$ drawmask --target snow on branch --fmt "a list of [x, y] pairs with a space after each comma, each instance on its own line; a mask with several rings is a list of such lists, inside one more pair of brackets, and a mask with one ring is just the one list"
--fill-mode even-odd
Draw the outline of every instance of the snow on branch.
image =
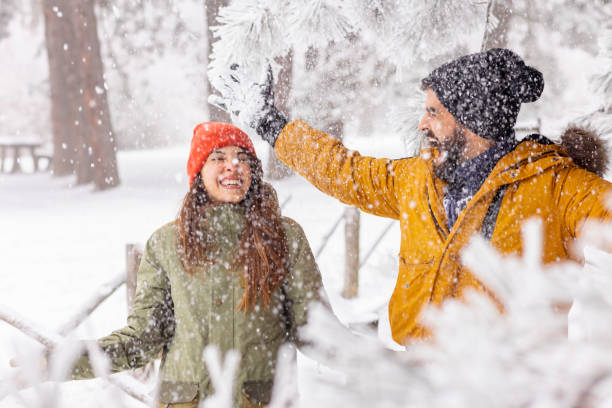
[[356, 8], [356, 1], [340, 0], [296, 0], [288, 3], [286, 18], [287, 27], [290, 28], [290, 37], [293, 44], [302, 44], [302, 46], [325, 47], [328, 43], [333, 42], [342, 41], [350, 34], [356, 31], [353, 12]]
[[212, 60], [210, 66], [211, 72], [217, 74], [226, 70], [231, 64], [236, 63], [245, 66], [252, 66], [263, 65], [266, 60], [285, 53], [289, 49], [289, 45], [285, 41], [286, 36], [282, 27], [284, 23], [278, 13], [282, 11], [285, 6], [285, 1], [279, 0], [238, 0], [233, 2], [228, 6], [220, 9], [217, 20], [220, 24], [211, 28], [218, 40], [213, 45]]
[[0, 305], [0, 320], [4, 321], [10, 325], [16, 328], [45, 346], [49, 348], [53, 348], [57, 344], [61, 342], [62, 338], [59, 336], [53, 333], [30, 321], [16, 311], [5, 305]]
[[126, 273], [122, 272], [118, 274], [111, 280], [103, 285], [97, 290], [96, 294], [89, 299], [79, 310], [62, 325], [58, 331], [60, 335], [65, 335], [78, 326], [105, 300], [109, 297], [120, 287], [126, 282]]
[[401, 2], [393, 19], [389, 22], [392, 28], [389, 32], [389, 36], [381, 41], [384, 56], [401, 68], [408, 68], [417, 61], [421, 60], [426, 61], [452, 52], [457, 46], [460, 40], [467, 34], [481, 29], [484, 19], [484, 10], [482, 2], [478, 1], [454, 0], [445, 0], [427, 1], [411, 0]]
[[[350, 339], [343, 330], [334, 328], [332, 320], [320, 310], [311, 316], [312, 325], [306, 331], [314, 345], [314, 353], [329, 366], [345, 375], [346, 381], [333, 383], [327, 380], [317, 384], [321, 406], [346, 405], [360, 407], [372, 406], [383, 407], [417, 406], [440, 407], [456, 406], [563, 407], [608, 406], [612, 403], [612, 320], [612, 276], [604, 269], [603, 273], [594, 273], [575, 263], [547, 266], [542, 263], [542, 238], [541, 223], [532, 220], [525, 225], [525, 251], [521, 257], [502, 256], [483, 239], [475, 239], [464, 252], [463, 259], [467, 268], [495, 294], [496, 300], [503, 305], [503, 312], [486, 294], [469, 292], [463, 300], [449, 300], [441, 308], [433, 307], [426, 311], [424, 323], [436, 334], [433, 341], [412, 344], [403, 352], [394, 353], [367, 339]], [[585, 331], [568, 338], [568, 316], [565, 308], [573, 303], [581, 310], [570, 309], [571, 325], [581, 325]], [[608, 242], [611, 230], [604, 226], [599, 242]], [[586, 323], [590, 323], [596, 328], [591, 331]]]
[[206, 363], [210, 377], [215, 393], [199, 403], [201, 408], [231, 408], [233, 405], [233, 393], [236, 371], [240, 361], [240, 355], [238, 351], [232, 350], [226, 353], [222, 362], [222, 356], [219, 347], [215, 345], [208, 345], [203, 352], [203, 359]]
[[475, 33], [480, 34], [484, 26], [486, 2], [482, 0], [413, 0], [397, 1], [375, 0], [234, 0], [228, 7], [221, 9], [217, 26], [213, 28], [218, 39], [214, 44], [208, 71], [210, 82], [216, 87], [220, 87], [219, 76], [227, 76], [231, 64], [239, 63], [251, 78], [259, 78], [270, 63], [276, 73], [280, 68], [273, 60], [293, 50], [293, 66], [290, 96], [292, 113], [322, 129], [342, 123], [348, 131], [355, 125], [364, 129], [372, 129], [370, 118], [391, 112], [387, 125], [406, 137], [409, 150], [414, 151], [418, 140], [414, 129], [423, 111], [410, 101], [420, 102], [419, 91], [414, 85], [434, 65], [444, 60], [475, 50], [467, 49]]
[[[446, 390], [445, 397], [457, 402], [460, 406], [474, 405], [525, 406], [546, 406], [573, 407], [585, 394], [607, 382], [609, 392], [612, 365], [610, 337], [606, 334], [584, 341], [568, 340], [568, 320], [566, 309], [574, 299], [586, 298], [598, 304], [596, 308], [584, 307], [581, 318], [605, 310], [607, 314], [599, 323], [609, 327], [612, 322], [612, 303], [600, 303], [602, 281], [597, 282], [577, 264], [564, 264], [548, 267], [541, 264], [542, 233], [539, 221], [531, 221], [524, 226], [525, 252], [521, 258], [502, 257], [484, 240], [477, 238], [464, 253], [464, 264], [493, 292], [504, 307], [502, 314], [489, 298], [473, 293], [465, 302], [447, 301], [442, 309], [430, 309], [426, 320], [436, 334], [435, 348], [428, 353], [428, 361], [432, 363], [428, 377], [436, 381], [436, 388]], [[603, 286], [612, 289], [612, 278]]]
[[[79, 357], [84, 346], [88, 349], [94, 370], [97, 376], [116, 386], [132, 397], [141, 401], [148, 405], [152, 405], [153, 401], [144, 385], [135, 381], [127, 380], [123, 377], [108, 376], [108, 369], [109, 365], [106, 358], [99, 349], [95, 343], [76, 342], [71, 339], [67, 339], [57, 334], [47, 330], [32, 322], [7, 306], [0, 305], [0, 320], [4, 321], [45, 346], [50, 355], [50, 366], [47, 374], [40, 371], [45, 369], [38, 366], [41, 354], [24, 356], [20, 359], [27, 370], [26, 374], [31, 385], [38, 387], [39, 383], [48, 379], [58, 380], [66, 378], [68, 372], [75, 360]], [[41, 393], [47, 392], [42, 389]], [[43, 405], [52, 407], [54, 405]]]
[[298, 400], [297, 379], [298, 376], [296, 358], [296, 350], [294, 345], [287, 343], [282, 346], [278, 352], [278, 357], [274, 385], [271, 400], [267, 408], [284, 408], [292, 405], [292, 402]]
[[219, 10], [218, 25], [211, 28], [218, 39], [213, 45], [213, 51], [209, 68], [209, 75], [214, 77], [225, 71], [231, 64], [236, 63], [262, 71], [268, 63], [276, 57], [283, 56], [293, 47], [297, 45], [302, 47], [315, 46], [325, 46], [331, 41], [341, 41], [354, 30], [351, 20], [351, 1], [325, 0], [237, 0]]
[[395, 352], [384, 348], [373, 333], [369, 335], [355, 335], [339, 324], [337, 318], [325, 307], [316, 304], [309, 313], [309, 324], [301, 330], [300, 337], [310, 342], [311, 346], [304, 350], [306, 355], [332, 370], [337, 375], [327, 378], [316, 377], [311, 380], [316, 384], [317, 394], [308, 398], [314, 405], [324, 407], [344, 406], [361, 407], [398, 407], [409, 401], [413, 402], [417, 394], [427, 383], [416, 368], [417, 364], [411, 354]]
[[210, 72], [217, 74], [231, 64], [256, 65], [283, 55], [291, 48], [305, 49], [309, 47], [324, 48], [333, 42], [342, 42], [350, 35], [362, 35], [374, 41], [381, 59], [387, 58], [399, 67], [408, 67], [419, 58], [425, 60], [442, 55], [456, 48], [457, 41], [472, 30], [481, 28], [484, 20], [484, 2], [475, 0], [438, 0], [432, 1], [410, 0], [399, 2], [386, 2], [379, 0], [235, 0], [227, 7], [220, 10], [218, 19], [219, 25], [212, 28], [218, 40], [214, 45]]

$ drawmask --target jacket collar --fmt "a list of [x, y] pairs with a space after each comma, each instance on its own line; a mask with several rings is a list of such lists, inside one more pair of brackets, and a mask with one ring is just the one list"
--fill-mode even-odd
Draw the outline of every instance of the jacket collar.
[[471, 201], [474, 202], [506, 185], [512, 184], [535, 176], [550, 168], [559, 166], [563, 167], [574, 166], [572, 161], [562, 150], [559, 146], [552, 144], [543, 144], [530, 140], [524, 140], [519, 143], [515, 149], [499, 160], [493, 169]]
[[223, 246], [236, 244], [245, 226], [245, 209], [241, 205], [232, 203], [221, 203], [205, 209], [203, 218], [201, 222], [201, 227], [204, 233], [209, 234], [216, 244]]
[[[511, 184], [534, 176], [552, 167], [559, 166], [574, 166], [572, 160], [564, 153], [560, 147], [554, 144], [545, 144], [529, 139], [520, 142], [514, 149], [498, 160], [495, 166], [467, 205], [468, 207], [485, 196], [490, 194], [505, 185]], [[433, 161], [440, 154], [436, 148], [429, 148], [421, 151], [420, 155], [426, 162], [431, 176], [428, 182], [428, 191], [430, 210], [444, 240], [449, 233], [446, 216], [442, 202], [443, 192], [446, 183], [434, 177], [433, 166]]]
[[449, 180], [448, 191], [453, 197], [466, 196], [472, 197], [478, 190], [484, 181], [492, 171], [499, 160], [505, 156], [515, 148], [517, 144], [516, 140], [512, 137], [504, 141], [498, 142], [484, 152], [473, 158], [460, 164], [454, 173], [452, 180]]
[[512, 183], [532, 177], [552, 167], [561, 166], [574, 166], [572, 160], [563, 151], [560, 147], [554, 144], [544, 144], [531, 140], [522, 140], [517, 147], [501, 159], [493, 169], [487, 180], [497, 186]]
[[[571, 159], [562, 150], [558, 145], [539, 143], [531, 139], [527, 139], [518, 143], [515, 148], [500, 159], [487, 177], [483, 185], [486, 185], [486, 190], [500, 187], [501, 185], [513, 183], [517, 181], [531, 177], [551, 167], [558, 166], [565, 166], [574, 165]], [[428, 148], [421, 151], [420, 156], [426, 160], [433, 176], [433, 161], [439, 154], [438, 150], [434, 148]]]

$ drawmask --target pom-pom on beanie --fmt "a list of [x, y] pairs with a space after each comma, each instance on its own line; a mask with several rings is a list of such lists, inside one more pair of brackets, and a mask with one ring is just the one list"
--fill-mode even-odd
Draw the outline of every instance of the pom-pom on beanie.
[[496, 48], [483, 52], [466, 55], [442, 65], [431, 72], [422, 82], [423, 88], [431, 88], [442, 104], [458, 121], [480, 137], [495, 141], [499, 141], [511, 135], [522, 103], [537, 101], [543, 90], [544, 82], [542, 73], [536, 69], [527, 65], [518, 55], [507, 49]]
[[238, 146], [244, 148], [255, 156], [256, 154], [253, 144], [248, 135], [237, 127], [228, 123], [214, 122], [204, 122], [197, 125], [194, 129], [190, 152], [187, 164], [187, 170], [189, 185], [191, 186], [196, 176], [201, 170], [205, 161], [213, 150], [228, 146]]

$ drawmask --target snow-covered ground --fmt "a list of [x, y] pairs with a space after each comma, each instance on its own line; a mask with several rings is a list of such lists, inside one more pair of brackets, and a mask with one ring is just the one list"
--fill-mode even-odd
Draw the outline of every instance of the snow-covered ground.
[[[127, 243], [143, 243], [156, 228], [174, 218], [186, 189], [185, 165], [188, 150], [186, 142], [184, 146], [157, 150], [120, 152], [118, 157], [122, 182], [120, 187], [110, 191], [96, 192], [89, 186], [74, 186], [72, 178], [54, 178], [48, 173], [0, 174], [0, 245], [3, 265], [0, 280], [1, 305], [9, 307], [47, 330], [55, 331], [73, 316], [103, 285], [125, 271], [125, 247]], [[344, 257], [343, 225], [335, 232], [318, 259], [325, 286], [336, 313], [345, 323], [358, 321], [380, 311], [386, 317], [386, 303], [392, 291], [397, 271], [397, 253], [399, 249], [399, 227], [394, 225], [360, 272], [360, 297], [349, 301], [341, 297]], [[314, 253], [319, 248], [322, 239], [343, 211], [344, 205], [320, 192], [299, 177], [295, 176], [275, 183], [281, 204], [289, 199], [283, 209], [283, 214], [294, 219], [304, 227]], [[102, 304], [73, 334], [78, 338], [96, 338], [122, 326], [126, 317], [126, 295], [124, 286]], [[100, 380], [61, 383], [61, 406], [92, 406], [107, 397], [113, 388]], [[8, 359], [25, 350], [41, 349], [38, 344], [4, 322], [0, 322], [0, 378], [8, 374]], [[380, 156], [393, 152], [400, 157], [403, 150], [400, 138], [380, 136], [375, 138], [357, 138], [346, 141], [349, 146], [366, 153]], [[364, 214], [361, 219], [361, 247], [363, 257], [390, 221]], [[300, 358], [300, 370], [323, 370], [304, 358]], [[23, 406], [12, 396], [0, 401], [0, 407]], [[264, 143], [256, 143], [259, 156], [267, 161], [268, 148]], [[125, 404], [137, 407], [141, 404], [125, 396]], [[27, 398], [35, 398], [31, 389], [21, 393]], [[382, 341], [390, 343], [389, 335], [382, 330]], [[308, 384], [302, 384], [304, 399], [308, 394]]]

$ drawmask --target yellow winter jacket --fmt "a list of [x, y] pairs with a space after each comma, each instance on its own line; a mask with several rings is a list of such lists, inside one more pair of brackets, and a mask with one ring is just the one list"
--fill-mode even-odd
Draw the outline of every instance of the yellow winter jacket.
[[474, 234], [480, 231], [486, 214], [499, 188], [506, 185], [490, 243], [503, 254], [518, 255], [522, 253], [521, 223], [528, 218], [541, 217], [544, 229], [543, 262], [548, 263], [571, 259], [570, 244], [579, 234], [586, 218], [610, 220], [612, 216], [604, 204], [607, 196], [612, 190], [612, 184], [578, 166], [557, 146], [524, 141], [499, 161], [478, 191], [460, 214], [453, 228], [449, 231], [442, 202], [445, 183], [433, 176], [433, 159], [437, 150], [425, 150], [417, 157], [394, 160], [366, 157], [344, 147], [339, 141], [299, 120], [286, 125], [274, 146], [277, 157], [322, 191], [366, 212], [400, 221], [401, 241], [397, 282], [389, 304], [389, 318], [393, 337], [399, 344], [406, 344], [412, 339], [425, 337], [430, 333], [419, 322], [419, 315], [427, 304], [439, 305], [446, 298], [461, 297], [466, 289], [474, 289], [488, 293], [495, 300], [495, 295], [461, 264], [460, 253]]

